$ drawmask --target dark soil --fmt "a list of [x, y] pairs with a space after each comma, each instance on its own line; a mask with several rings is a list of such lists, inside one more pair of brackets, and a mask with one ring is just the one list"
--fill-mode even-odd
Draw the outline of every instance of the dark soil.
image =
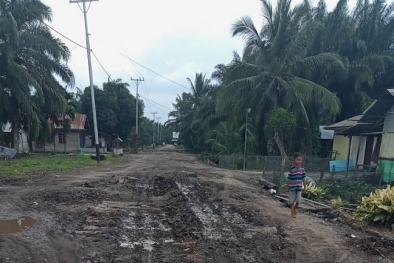
[[[336, 214], [328, 216], [322, 212], [322, 218], [316, 218], [317, 212], [313, 215], [302, 215], [295, 221], [288, 218], [288, 210], [269, 197], [262, 195], [255, 185], [246, 185], [245, 180], [239, 181], [227, 171], [217, 170], [195, 162], [195, 157], [179, 153], [171, 152], [167, 149], [166, 153], [147, 154], [125, 166], [115, 167], [111, 169], [100, 167], [92, 170], [61, 174], [58, 178], [41, 178], [34, 181], [1, 181], [5, 186], [0, 203], [2, 210], [0, 215], [4, 218], [26, 215], [37, 219], [36, 225], [18, 234], [0, 235], [0, 262], [14, 263], [35, 262], [93, 263], [116, 262], [169, 262], [173, 263], [202, 262], [273, 262], [389, 262], [393, 243], [387, 241], [345, 237], [348, 228], [337, 227]], [[184, 161], [173, 161], [177, 158]]]

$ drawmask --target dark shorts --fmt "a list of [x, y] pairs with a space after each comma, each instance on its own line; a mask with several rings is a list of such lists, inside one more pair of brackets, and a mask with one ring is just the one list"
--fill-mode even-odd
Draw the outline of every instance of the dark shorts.
[[301, 191], [289, 191], [289, 195], [288, 202], [289, 205], [294, 205], [292, 204], [296, 203], [300, 204], [302, 201], [301, 195]]

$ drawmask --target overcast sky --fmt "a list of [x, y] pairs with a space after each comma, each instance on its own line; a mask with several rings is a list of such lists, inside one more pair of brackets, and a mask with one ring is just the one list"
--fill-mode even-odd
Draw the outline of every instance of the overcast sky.
[[[135, 85], [130, 80], [130, 76], [137, 78], [141, 75], [145, 78], [145, 84], [140, 86], [139, 92], [145, 103], [145, 116], [152, 118], [151, 112], [157, 112], [156, 116], [161, 117], [160, 122], [165, 122], [168, 118], [168, 114], [177, 95], [187, 90], [165, 79], [158, 76], [125, 58], [124, 55], [160, 74], [188, 88], [187, 77], [194, 78], [196, 72], [206, 73], [209, 78], [215, 65], [230, 62], [234, 50], [241, 51], [243, 47], [242, 41], [231, 37], [230, 31], [232, 22], [248, 14], [259, 28], [262, 22], [259, 0], [114, 0], [101, 0], [92, 2], [88, 14], [88, 19], [91, 47], [103, 66], [113, 79], [121, 78], [124, 82], [129, 82], [131, 91], [135, 96]], [[77, 4], [70, 4], [68, 0], [41, 0], [52, 8], [53, 16], [52, 27], [65, 36], [86, 47], [83, 14]], [[76, 86], [83, 88], [89, 85], [89, 80], [86, 51], [54, 32], [58, 36], [67, 44], [73, 54], [69, 64], [76, 77]], [[93, 73], [94, 83], [100, 87], [109, 78], [93, 56]], [[331, 10], [338, 0], [327, 0], [327, 5]], [[357, 0], [350, 0], [351, 4]], [[147, 98], [153, 101], [149, 102]]]

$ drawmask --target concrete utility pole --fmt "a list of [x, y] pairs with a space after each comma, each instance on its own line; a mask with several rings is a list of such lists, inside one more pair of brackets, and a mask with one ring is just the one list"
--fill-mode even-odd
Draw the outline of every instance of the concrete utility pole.
[[158, 139], [158, 145], [162, 144], [161, 143], [160, 132], [160, 121], [161, 117], [157, 117], [158, 125], [158, 137], [157, 135]]
[[144, 78], [135, 79], [131, 78], [131, 81], [134, 81], [136, 84], [136, 133], [138, 136], [138, 100], [139, 96], [138, 93], [138, 89], [140, 82], [144, 81]]
[[153, 144], [153, 148], [155, 145], [154, 130], [155, 122], [155, 114], [156, 116], [157, 112], [151, 112], [151, 113], [153, 116], [152, 132], [153, 137], [152, 138]]
[[100, 154], [98, 133], [97, 120], [96, 110], [95, 99], [93, 81], [92, 63], [91, 60], [91, 52], [89, 34], [88, 28], [87, 15], [86, 2], [90, 2], [97, 1], [99, 0], [70, 0], [70, 3], [80, 3], [82, 2], [84, 18], [85, 25], [86, 43], [87, 55], [88, 59], [89, 77], [91, 92], [92, 109], [93, 119], [94, 131], [95, 141], [96, 155], [97, 161], [99, 164], [100, 160]]
[[245, 127], [245, 131], [244, 148], [243, 165], [243, 170], [245, 170], [246, 166], [246, 160], [247, 144], [247, 140], [248, 124], [248, 116], [251, 111], [251, 110], [249, 107], [246, 112]]

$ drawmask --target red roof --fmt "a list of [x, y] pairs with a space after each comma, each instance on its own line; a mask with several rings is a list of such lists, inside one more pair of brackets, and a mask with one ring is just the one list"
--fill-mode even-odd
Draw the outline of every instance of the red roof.
[[[87, 115], [83, 114], [75, 114], [75, 117], [73, 121], [67, 114], [66, 119], [70, 120], [70, 126], [71, 130], [85, 130], [85, 125], [87, 117]], [[63, 128], [62, 125], [56, 125], [55, 123], [54, 128], [57, 129], [61, 129]], [[57, 119], [62, 120], [63, 120], [63, 116], [61, 116]], [[52, 123], [51, 119], [47, 121], [50, 123]]]

